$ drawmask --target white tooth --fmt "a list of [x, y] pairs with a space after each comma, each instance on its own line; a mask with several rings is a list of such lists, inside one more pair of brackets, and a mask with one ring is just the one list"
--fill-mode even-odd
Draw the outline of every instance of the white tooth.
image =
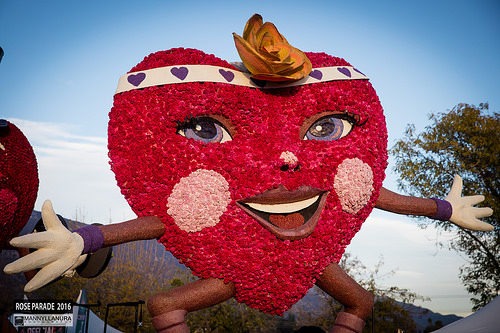
[[275, 214], [286, 214], [296, 212], [306, 208], [316, 202], [319, 197], [319, 195], [302, 201], [280, 204], [269, 204], [251, 203], [247, 203], [247, 205], [256, 210], [268, 213]]

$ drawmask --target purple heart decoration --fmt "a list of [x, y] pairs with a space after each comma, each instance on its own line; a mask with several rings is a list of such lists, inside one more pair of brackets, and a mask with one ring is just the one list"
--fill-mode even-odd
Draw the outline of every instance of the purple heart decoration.
[[186, 77], [188, 73], [188, 68], [184, 67], [175, 67], [170, 70], [170, 71], [174, 76], [181, 80], [184, 80]]
[[354, 70], [355, 71], [364, 76], [366, 76], [364, 73], [359, 70], [355, 68], [353, 68]]
[[225, 69], [219, 69], [219, 72], [224, 78], [227, 82], [231, 82], [234, 78], [234, 76], [235, 76], [233, 72], [224, 70]]
[[341, 68], [337, 68], [338, 71], [346, 76], [351, 77], [351, 73], [349, 69], [344, 67], [339, 67]]
[[310, 76], [318, 80], [321, 80], [323, 75], [321, 71], [316, 69], [312, 71], [309, 75]]
[[131, 84], [136, 87], [140, 85], [144, 80], [146, 78], [146, 74], [144, 73], [138, 73], [136, 74], [132, 74], [127, 77], [127, 81]]

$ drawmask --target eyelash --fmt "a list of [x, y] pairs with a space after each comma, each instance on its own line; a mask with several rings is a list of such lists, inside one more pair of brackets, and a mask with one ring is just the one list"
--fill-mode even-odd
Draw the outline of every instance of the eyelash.
[[337, 114], [333, 114], [330, 116], [335, 116], [340, 119], [343, 119], [348, 121], [354, 126], [359, 126], [363, 125], [366, 121], [367, 120], [363, 120], [363, 122], [361, 122], [360, 116], [356, 114], [349, 112], [345, 111], [345, 112]]
[[[324, 111], [311, 116], [305, 119], [302, 125], [301, 124], [300, 137], [304, 140], [309, 140], [332, 141], [337, 140], [347, 135], [357, 126], [364, 124], [366, 120], [361, 121], [359, 115], [346, 111]], [[323, 128], [323, 125], [327, 125], [327, 129]], [[341, 135], [337, 138], [335, 133]], [[315, 128], [317, 129], [316, 133], [313, 133]], [[316, 125], [316, 127], [312, 127]]]
[[194, 125], [195, 127], [195, 117], [185, 117], [187, 118], [183, 121], [176, 121], [177, 127], [176, 125], [176, 130], [177, 132], [188, 129], [193, 128]]
[[[183, 122], [177, 121], [177, 133], [185, 137], [206, 143], [210, 143], [217, 142], [221, 143], [232, 140], [232, 136], [226, 126], [216, 119], [210, 116], [203, 116], [199, 117], [192, 117], [186, 118]], [[207, 129], [210, 131], [204, 133], [208, 136], [204, 136], [202, 130]], [[204, 128], [203, 125], [209, 125], [209, 127]]]

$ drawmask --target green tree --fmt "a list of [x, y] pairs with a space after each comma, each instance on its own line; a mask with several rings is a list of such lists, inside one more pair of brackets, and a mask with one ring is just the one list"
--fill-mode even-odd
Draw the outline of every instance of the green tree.
[[196, 332], [239, 333], [262, 332], [275, 332], [280, 318], [275, 316], [269, 315], [237, 302], [233, 298], [227, 301], [202, 310], [196, 311], [188, 314], [187, 321], [190, 330]]
[[375, 300], [372, 317], [368, 318], [363, 332], [373, 332], [377, 333], [396, 332], [400, 329], [407, 333], [416, 332], [416, 325], [411, 316], [410, 312], [397, 302], [412, 303], [417, 299], [427, 299], [407, 289], [393, 286], [389, 287], [383, 287], [380, 283], [385, 278], [395, 273], [391, 271], [383, 273], [382, 270], [384, 263], [382, 259], [377, 263], [373, 269], [369, 269], [356, 257], [353, 258], [348, 252], [343, 257], [340, 263], [344, 270], [366, 289], [375, 295]]
[[426, 328], [424, 329], [423, 333], [429, 333], [441, 328], [444, 326], [442, 322], [439, 320], [437, 320], [434, 324], [431, 318], [428, 319], [428, 324]]
[[493, 208], [495, 214], [484, 220], [497, 227], [497, 231], [489, 232], [476, 232], [458, 228], [449, 222], [434, 222], [441, 230], [454, 230], [457, 236], [450, 242], [450, 247], [468, 257], [468, 263], [460, 268], [460, 278], [471, 295], [475, 310], [485, 305], [498, 294], [500, 286], [500, 235], [498, 231], [500, 210], [499, 183], [498, 173], [500, 162], [500, 120], [499, 113], [489, 111], [488, 104], [482, 102], [479, 106], [459, 104], [448, 112], [429, 115], [431, 123], [421, 133], [417, 133], [414, 125], [410, 124], [407, 128], [404, 137], [396, 142], [390, 151], [395, 160], [395, 170], [399, 175], [399, 188], [410, 195], [426, 197], [445, 197], [449, 190], [455, 174], [461, 175], [464, 182], [464, 195], [483, 194], [487, 197], [483, 205]]
[[373, 318], [368, 319], [363, 332], [367, 333], [372, 332], [378, 333], [395, 332], [402, 331], [408, 333], [416, 332], [416, 325], [412, 318], [411, 313], [392, 298], [384, 297], [377, 297], [374, 306]]

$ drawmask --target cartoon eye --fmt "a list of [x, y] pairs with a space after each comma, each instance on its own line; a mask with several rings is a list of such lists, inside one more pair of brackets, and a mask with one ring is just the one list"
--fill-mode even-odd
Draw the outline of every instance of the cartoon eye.
[[308, 128], [306, 133], [303, 138], [305, 140], [333, 141], [337, 140], [344, 137], [349, 134], [352, 129], [355, 122], [354, 120], [349, 119], [349, 117], [343, 114], [335, 114], [322, 117], [317, 120]]
[[0, 119], [0, 134], [3, 134], [8, 132], [9, 128], [9, 123], [4, 119]]
[[[9, 124], [6, 120], [2, 119], [0, 119], [0, 136], [7, 135], [9, 131]], [[6, 149], [4, 145], [0, 142], [0, 150], [5, 151]]]
[[197, 118], [192, 118], [183, 123], [179, 124], [178, 128], [177, 133], [187, 138], [193, 139], [205, 143], [216, 143], [214, 142], [222, 143], [233, 140], [227, 129], [218, 121], [210, 117], [195, 117]]

